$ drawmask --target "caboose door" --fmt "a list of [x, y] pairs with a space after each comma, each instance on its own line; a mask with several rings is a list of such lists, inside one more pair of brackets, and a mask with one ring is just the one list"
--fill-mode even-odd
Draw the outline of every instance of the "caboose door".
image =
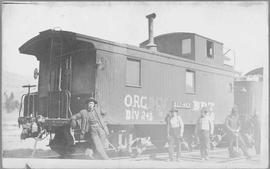
[[72, 73], [71, 92], [72, 96], [71, 101], [71, 109], [73, 113], [76, 113], [85, 106], [84, 101], [85, 103], [86, 98], [91, 97], [89, 96], [95, 97], [96, 67], [96, 55], [94, 50], [88, 49], [79, 52], [72, 56]]

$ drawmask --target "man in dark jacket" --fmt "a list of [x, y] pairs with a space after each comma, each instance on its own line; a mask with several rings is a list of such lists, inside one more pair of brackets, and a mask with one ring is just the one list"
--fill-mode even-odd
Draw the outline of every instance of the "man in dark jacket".
[[97, 153], [100, 155], [102, 159], [109, 159], [109, 158], [105, 151], [104, 146], [106, 139], [106, 135], [108, 135], [109, 134], [108, 129], [103, 120], [101, 116], [100, 109], [94, 106], [98, 103], [95, 99], [91, 97], [92, 98], [86, 99], [87, 109], [83, 109], [78, 113], [72, 116], [71, 119], [71, 125], [74, 129], [77, 125], [76, 120], [81, 120], [81, 125], [80, 123], [81, 131], [81, 135], [84, 136], [88, 133], [92, 142]]
[[237, 148], [240, 147], [244, 154], [247, 158], [251, 158], [248, 152], [247, 147], [240, 133], [239, 132], [241, 128], [239, 117], [238, 110], [237, 106], [234, 106], [231, 111], [230, 115], [228, 115], [225, 121], [225, 126], [226, 126], [229, 138], [229, 145], [228, 149], [229, 151], [230, 157], [233, 157], [234, 155], [233, 147], [234, 145], [235, 144]]

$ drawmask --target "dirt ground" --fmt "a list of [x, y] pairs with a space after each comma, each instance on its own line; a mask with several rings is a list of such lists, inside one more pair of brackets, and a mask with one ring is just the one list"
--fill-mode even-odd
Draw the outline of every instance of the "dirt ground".
[[[38, 142], [37, 147], [35, 158], [31, 158], [31, 156], [34, 144], [34, 139], [21, 140], [20, 135], [22, 128], [19, 128], [17, 123], [18, 113], [14, 112], [9, 114], [4, 113], [2, 117], [3, 121], [2, 135], [3, 147], [3, 163], [5, 167], [18, 168], [24, 168], [26, 163], [33, 166], [35, 168], [63, 168], [62, 164], [66, 164], [64, 168], [74, 168], [74, 164], [80, 168], [89, 168], [89, 165], [95, 168], [115, 168], [113, 167], [120, 168], [142, 168], [140, 167], [146, 168], [150, 167], [151, 168], [185, 168], [187, 167], [198, 168], [204, 167], [209, 168], [225, 168], [237, 167], [240, 168], [261, 168], [262, 161], [260, 156], [256, 156], [254, 150], [251, 153], [254, 155], [252, 160], [248, 160], [244, 158], [230, 160], [227, 153], [227, 149], [218, 149], [209, 153], [212, 159], [206, 162], [202, 162], [199, 157], [199, 151], [189, 152], [183, 152], [182, 162], [166, 162], [168, 158], [168, 154], [164, 153], [158, 154], [156, 159], [151, 159], [149, 155], [141, 156], [137, 158], [119, 158], [119, 157], [100, 163], [100, 160], [85, 160], [77, 158], [73, 159], [61, 159], [57, 158], [58, 155], [54, 152], [47, 146], [49, 142], [48, 137], [44, 141]], [[41, 163], [47, 166], [40, 165]]]
[[[7, 113], [3, 112], [2, 117], [2, 139], [3, 153], [3, 157], [28, 157], [31, 155], [34, 145], [34, 139], [29, 138], [31, 139], [22, 140], [21, 141], [20, 136], [22, 129], [23, 128], [19, 128], [17, 120], [18, 118], [18, 112]], [[48, 154], [53, 154], [55, 153], [51, 152], [49, 147], [47, 146], [49, 142], [48, 138], [47, 137], [44, 141], [40, 142], [38, 142], [37, 147], [37, 151], [42, 154], [44, 153]]]

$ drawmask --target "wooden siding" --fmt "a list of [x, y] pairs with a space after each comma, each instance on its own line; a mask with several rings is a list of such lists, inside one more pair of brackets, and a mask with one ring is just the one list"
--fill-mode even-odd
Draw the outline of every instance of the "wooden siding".
[[74, 54], [72, 60], [72, 67], [73, 71], [72, 78], [72, 87], [71, 92], [73, 95], [82, 94], [93, 94], [94, 97], [95, 87], [95, 75], [96, 67], [95, 65], [96, 61], [95, 52], [90, 50], [89, 51], [85, 51]]
[[[137, 50], [89, 39], [79, 39], [93, 43], [97, 51], [97, 60], [102, 57], [105, 66], [104, 69], [97, 70], [96, 89], [96, 96], [100, 104], [108, 113], [106, 120], [112, 124], [157, 124], [164, 123], [164, 117], [172, 107], [173, 102], [178, 102], [189, 103], [193, 106], [193, 100], [200, 104], [210, 102], [215, 104], [214, 111], [216, 115], [216, 123], [223, 123], [225, 118], [233, 104], [233, 93], [229, 91], [229, 83], [233, 83], [233, 70], [215, 66], [209, 66], [206, 64], [202, 64], [195, 61], [189, 60], [149, 51]], [[127, 58], [132, 58], [141, 60], [141, 67], [142, 83], [141, 87], [130, 87], [126, 85], [126, 62]], [[195, 71], [195, 82], [196, 90], [195, 94], [185, 94], [185, 73], [187, 69]], [[186, 124], [194, 124], [199, 116], [199, 110], [193, 110], [193, 108], [180, 109], [180, 111]], [[134, 99], [129, 108], [125, 103], [125, 97]], [[126, 117], [126, 110], [130, 111], [134, 110], [135, 114], [133, 117]], [[142, 114], [152, 114], [151, 118], [147, 120]], [[141, 105], [134, 103], [136, 99], [141, 101]], [[144, 105], [148, 109], [143, 109]]]
[[[233, 76], [234, 72], [232, 68], [223, 66], [223, 62], [221, 64], [222, 48], [222, 44], [215, 42], [215, 55], [214, 60], [206, 60], [206, 46], [202, 45], [206, 43], [206, 39], [199, 36], [195, 39], [195, 44], [200, 43], [195, 50], [195, 60], [186, 59], [181, 57], [148, 50], [128, 45], [116, 43], [83, 35], [75, 34], [75, 38], [72, 44], [92, 44], [88, 47], [94, 46], [96, 54], [94, 59], [92, 54], [86, 53], [82, 54], [86, 57], [91, 57], [91, 64], [87, 70], [83, 69], [78, 69], [83, 75], [82, 79], [88, 82], [74, 83], [73, 85], [89, 84], [91, 80], [96, 78], [95, 87], [95, 95], [100, 107], [108, 113], [106, 117], [108, 122], [112, 124], [157, 124], [164, 123], [164, 117], [172, 107], [174, 102], [189, 103], [190, 105], [186, 105], [180, 111], [185, 124], [194, 124], [199, 116], [199, 109], [193, 109], [195, 103], [202, 104], [210, 102], [215, 104], [214, 111], [216, 115], [216, 123], [222, 124], [225, 118], [233, 104], [233, 92], [230, 91], [229, 84], [233, 82]], [[126, 85], [126, 62], [127, 58], [132, 58], [141, 60], [141, 72], [142, 84], [138, 87], [131, 87]], [[189, 94], [185, 93], [185, 73], [187, 69], [191, 70], [195, 72], [195, 94]], [[85, 93], [94, 91], [92, 86], [87, 90], [82, 87], [82, 91], [76, 90], [75, 94]], [[96, 77], [93, 70], [95, 63], [101, 61], [101, 68], [96, 70]], [[136, 114], [131, 116], [127, 117], [127, 110]], [[127, 103], [128, 97], [133, 100]], [[182, 44], [176, 44], [180, 48]], [[89, 77], [89, 82], [86, 77]], [[73, 80], [78, 81], [74, 78]]]
[[96, 86], [96, 97], [99, 103], [103, 110], [107, 112], [107, 114], [106, 118], [112, 123], [122, 123], [123, 121], [123, 111], [122, 111], [120, 106], [123, 102], [124, 98], [125, 78], [126, 77], [125, 72], [125, 68], [126, 58], [123, 56], [118, 54], [114, 54], [104, 51], [97, 50], [97, 59], [98, 59], [102, 58], [104, 65], [104, 69], [97, 69]]
[[208, 58], [207, 55], [207, 48], [206, 46], [208, 39], [204, 38], [200, 36], [195, 36], [195, 54], [196, 60], [197, 62], [209, 65], [216, 65], [220, 67], [224, 67], [223, 65], [224, 61], [223, 54], [223, 45], [214, 41], [210, 40], [208, 41], [213, 42], [214, 48], [214, 57], [212, 58]]
[[[157, 50], [160, 52], [173, 55], [176, 56], [181, 57], [192, 60], [195, 60], [194, 51], [194, 35], [192, 34], [181, 34], [177, 33], [179, 34], [170, 34], [156, 37], [154, 40], [155, 44], [157, 44]], [[191, 39], [191, 53], [189, 54], [182, 54], [182, 40], [184, 39]]]
[[261, 111], [262, 92], [262, 88], [263, 84], [262, 81], [235, 81], [234, 85], [235, 87], [235, 91], [234, 95], [235, 103], [238, 107], [239, 109], [239, 113], [247, 114], [250, 115], [254, 115], [254, 114], [256, 110], [259, 114]]

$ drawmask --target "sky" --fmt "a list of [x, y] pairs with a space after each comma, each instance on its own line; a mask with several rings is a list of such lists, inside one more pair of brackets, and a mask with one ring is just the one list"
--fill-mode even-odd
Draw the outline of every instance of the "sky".
[[[37, 35], [42, 31], [55, 28], [87, 35], [116, 42], [129, 44], [137, 46], [148, 38], [148, 22], [145, 16], [151, 13], [155, 12], [157, 16], [154, 21], [154, 34], [155, 36], [167, 33], [176, 32], [192, 32], [215, 40], [223, 43], [225, 48], [232, 49], [235, 53], [236, 61], [234, 70], [245, 73], [255, 68], [264, 66], [266, 74], [268, 73], [268, 40], [269, 36], [268, 31], [268, 6], [267, 1], [233, 1], [213, 1], [209, 2], [189, 1], [176, 2], [172, 1], [164, 2], [161, 1], [157, 2], [152, 1], [144, 2], [56, 2], [28, 2], [24, 3], [20, 0], [20, 4], [2, 4], [2, 68], [3, 70], [26, 76], [33, 77], [34, 68], [38, 68], [38, 62], [34, 56], [20, 54], [18, 48], [30, 39]], [[268, 85], [264, 85], [263, 99], [263, 112], [269, 112], [268, 109]], [[262, 126], [268, 126], [268, 114], [265, 113], [262, 119]], [[268, 130], [263, 130], [262, 135], [268, 137]], [[268, 145], [265, 138], [262, 145]], [[268, 84], [268, 79], [264, 79], [264, 84]]]
[[38, 63], [34, 56], [20, 54], [18, 48], [24, 43], [42, 31], [49, 29], [60, 29], [74, 32], [96, 37], [116, 42], [124, 43], [138, 46], [140, 43], [148, 38], [148, 22], [145, 16], [151, 13], [155, 12], [157, 16], [154, 21], [154, 36], [166, 33], [175, 32], [190, 32], [205, 36], [223, 43], [226, 49], [232, 49], [235, 53], [236, 61], [235, 66], [235, 70], [245, 73], [257, 67], [268, 67], [268, 13], [267, 2], [260, 1], [240, 2], [200, 2], [196, 1], [182, 2], [150, 2], [81, 2], [77, 3], [73, 2], [46, 2], [18, 4], [4, 4], [2, 12], [2, 66], [3, 70], [32, 77], [34, 69], [38, 67]]

